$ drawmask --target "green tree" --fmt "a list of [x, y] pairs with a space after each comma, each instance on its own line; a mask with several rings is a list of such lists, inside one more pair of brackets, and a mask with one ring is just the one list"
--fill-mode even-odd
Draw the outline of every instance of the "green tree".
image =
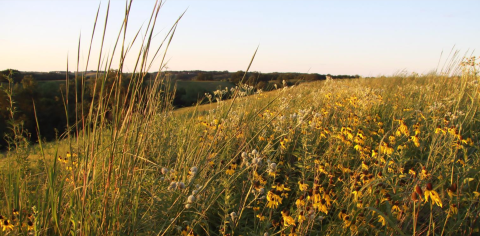
[[196, 77], [196, 80], [201, 81], [206, 81], [213, 80], [213, 78], [212, 74], [209, 73], [199, 72]]
[[236, 72], [231, 75], [230, 82], [231, 82], [236, 84], [240, 82], [243, 77], [245, 73], [244, 71], [238, 71]]

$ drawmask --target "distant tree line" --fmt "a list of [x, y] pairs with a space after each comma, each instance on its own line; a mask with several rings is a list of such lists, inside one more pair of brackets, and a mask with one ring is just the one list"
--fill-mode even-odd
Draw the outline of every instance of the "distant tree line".
[[[244, 82], [265, 81], [265, 82], [269, 81], [296, 80], [312, 81], [317, 80], [325, 80], [326, 76], [330, 76], [334, 79], [346, 79], [359, 78], [359, 75], [333, 75], [329, 74], [307, 73], [282, 73], [278, 72], [266, 73], [257, 72], [249, 72], [245, 75], [246, 79]], [[172, 71], [164, 72], [169, 74], [172, 79], [188, 81], [188, 80], [207, 81], [229, 81], [234, 83], [238, 83], [242, 79], [245, 74], [245, 71], [230, 72], [226, 71], [203, 71], [195, 70], [193, 71]]]
[[[100, 72], [83, 72], [76, 75], [83, 76], [86, 82], [83, 87], [79, 84], [75, 85], [73, 80], [75, 73], [63, 71], [55, 72], [25, 72], [9, 69], [0, 72], [0, 150], [8, 146], [6, 137], [12, 136], [12, 124], [20, 125], [29, 132], [32, 141], [37, 140], [35, 110], [42, 136], [48, 141], [54, 139], [65, 131], [67, 124], [67, 114], [70, 121], [75, 121], [75, 114], [87, 114], [91, 100], [100, 96], [107, 96], [107, 94], [100, 94], [100, 83], [95, 83], [95, 74], [105, 78], [104, 92], [110, 90], [119, 76], [118, 71]], [[168, 71], [163, 74], [170, 82], [170, 88], [164, 88], [172, 90], [175, 81], [223, 81], [237, 84], [241, 82], [264, 90], [270, 90], [274, 88], [274, 84], [281, 85], [284, 79], [289, 85], [305, 81], [325, 80], [327, 75], [300, 73], [267, 73], [239, 71], [235, 72], [221, 71]], [[195, 94], [189, 94], [185, 88], [177, 88], [175, 95], [172, 99], [173, 105], [177, 107], [190, 106], [196, 102], [191, 99], [199, 96]], [[132, 74], [124, 73], [120, 75], [121, 81], [114, 86], [120, 86], [120, 96], [129, 99], [126, 91]], [[358, 78], [358, 75], [328, 75], [335, 79], [341, 79]], [[147, 75], [144, 82], [147, 87], [149, 80], [158, 74], [154, 72]], [[68, 75], [70, 82], [67, 89], [65, 81]], [[74, 91], [83, 90], [83, 97]], [[67, 98], [69, 102], [68, 108], [64, 105]], [[12, 107], [15, 112], [13, 119], [11, 115]], [[213, 91], [201, 90], [202, 94]], [[114, 101], [108, 101], [109, 105], [113, 106]], [[11, 95], [12, 105], [9, 95]], [[186, 101], [185, 97], [190, 97]]]

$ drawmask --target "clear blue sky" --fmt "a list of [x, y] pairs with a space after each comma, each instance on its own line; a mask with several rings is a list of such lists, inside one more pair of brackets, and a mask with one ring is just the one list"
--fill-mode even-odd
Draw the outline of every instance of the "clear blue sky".
[[[158, 44], [178, 16], [188, 8], [180, 23], [167, 56], [169, 70], [245, 70], [257, 46], [259, 50], [251, 70], [265, 72], [305, 72], [327, 74], [359, 74], [365, 76], [388, 75], [403, 70], [426, 73], [436, 68], [441, 53], [448, 54], [454, 46], [463, 53], [468, 52], [478, 56], [480, 48], [480, 1], [341, 1], [223, 0], [208, 1], [192, 0], [168, 0], [161, 11], [154, 41]], [[42, 71], [65, 70], [68, 56], [71, 71], [75, 66], [79, 36], [82, 34], [80, 64], [84, 67], [90, 37], [97, 8], [101, 2], [99, 27], [103, 25], [107, 1], [102, 0], [0, 0], [0, 70], [11, 68], [26, 71]], [[125, 1], [112, 0], [105, 51], [113, 50], [113, 45], [123, 18]], [[133, 3], [131, 17], [129, 39], [148, 19], [155, 1], [138, 0]], [[93, 62], [98, 60], [100, 29], [96, 34]], [[133, 54], [125, 67], [127, 71], [133, 69]], [[152, 70], [157, 70], [160, 62], [156, 60]]]

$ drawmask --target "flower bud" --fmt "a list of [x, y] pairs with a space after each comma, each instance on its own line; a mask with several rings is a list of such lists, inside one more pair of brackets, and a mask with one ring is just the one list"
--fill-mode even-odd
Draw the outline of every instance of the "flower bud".
[[196, 199], [194, 195], [190, 195], [187, 199], [187, 203], [194, 203]]

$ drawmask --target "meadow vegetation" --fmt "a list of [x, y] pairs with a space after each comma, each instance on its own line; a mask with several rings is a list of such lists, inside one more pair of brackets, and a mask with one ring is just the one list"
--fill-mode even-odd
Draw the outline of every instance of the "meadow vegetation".
[[[147, 58], [150, 49], [146, 47], [140, 53], [137, 72], [132, 74], [125, 91], [119, 85], [123, 80], [120, 67], [109, 87], [105, 76], [96, 76], [94, 89], [100, 91], [84, 109], [69, 114], [73, 101], [64, 98], [64, 117], [75, 117], [67, 122], [69, 130], [63, 138], [47, 144], [41, 141], [42, 130], [37, 126], [40, 138], [37, 145], [30, 145], [21, 126], [12, 123], [11, 150], [3, 154], [0, 163], [0, 235], [284, 235], [479, 235], [480, 191], [479, 134], [480, 128], [478, 70], [480, 66], [475, 57], [454, 59], [441, 72], [424, 75], [408, 74], [366, 79], [320, 81], [291, 86], [285, 85], [267, 93], [245, 84], [216, 91], [209, 96], [210, 105], [173, 112], [171, 103], [174, 98], [164, 77], [159, 73], [145, 89], [141, 85], [150, 65], [142, 60]], [[141, 45], [150, 45], [148, 35], [153, 32], [155, 19], [161, 6], [157, 6], [152, 13], [152, 19]], [[168, 46], [176, 28], [175, 24], [159, 48]], [[85, 81], [80, 77], [66, 82], [76, 85]], [[80, 88], [74, 97], [84, 96]]]

